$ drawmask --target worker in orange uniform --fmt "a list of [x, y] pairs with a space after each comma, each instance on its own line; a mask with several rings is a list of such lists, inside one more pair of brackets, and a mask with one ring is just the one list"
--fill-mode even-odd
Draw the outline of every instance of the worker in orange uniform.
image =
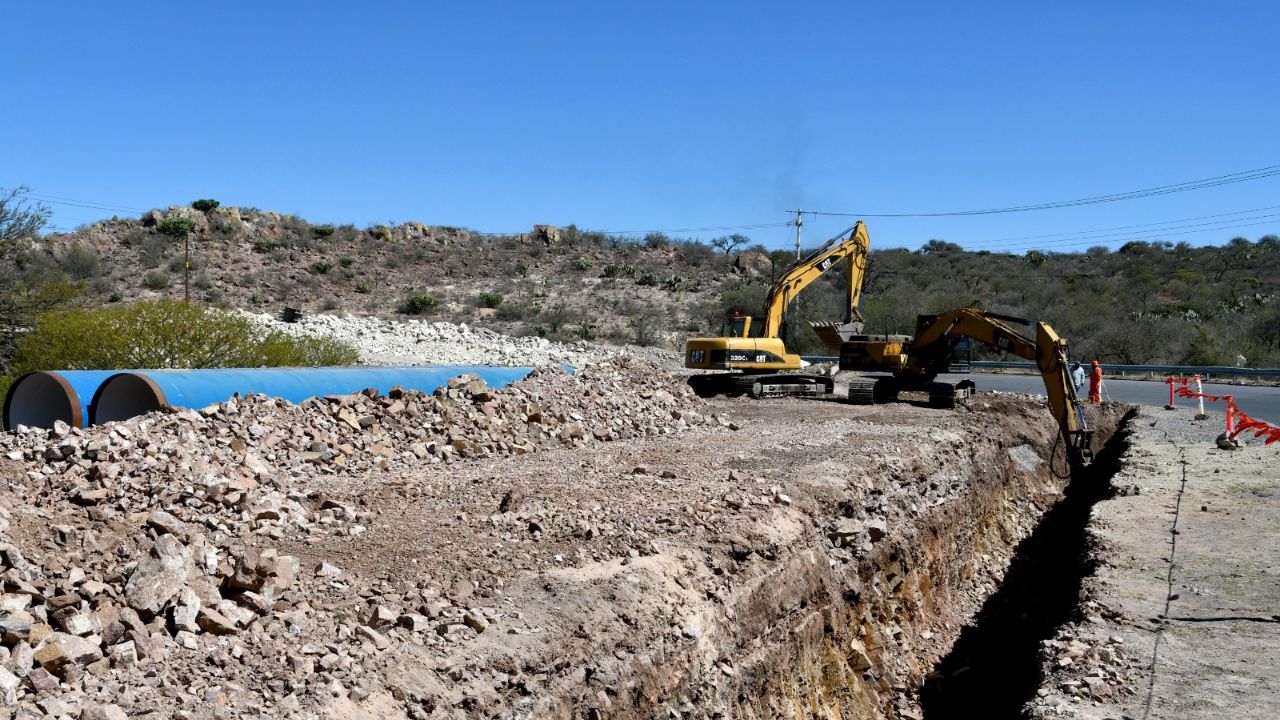
[[1102, 373], [1099, 361], [1095, 359], [1092, 362], [1092, 367], [1089, 376], [1089, 381], [1090, 385], [1088, 398], [1090, 403], [1101, 403], [1101, 395]]

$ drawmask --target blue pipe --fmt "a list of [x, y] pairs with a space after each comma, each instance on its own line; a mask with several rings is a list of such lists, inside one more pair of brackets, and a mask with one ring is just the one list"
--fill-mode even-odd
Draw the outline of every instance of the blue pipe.
[[120, 372], [119, 370], [61, 370], [31, 372], [21, 376], [12, 383], [4, 400], [3, 419], [5, 430], [13, 430], [20, 424], [31, 427], [52, 428], [55, 421], [60, 420], [75, 428], [88, 426], [91, 416], [90, 402], [104, 381]]
[[150, 370], [115, 373], [98, 387], [91, 403], [93, 424], [125, 419], [166, 407], [197, 409], [229, 400], [234, 394], [258, 393], [283, 399], [296, 404], [313, 397], [353, 394], [368, 388], [374, 388], [384, 394], [397, 385], [405, 389], [430, 393], [459, 375], [476, 375], [492, 388], [502, 388], [527, 376], [533, 369], [527, 367], [458, 366], [414, 366], [398, 367], [290, 368], [240, 369]]

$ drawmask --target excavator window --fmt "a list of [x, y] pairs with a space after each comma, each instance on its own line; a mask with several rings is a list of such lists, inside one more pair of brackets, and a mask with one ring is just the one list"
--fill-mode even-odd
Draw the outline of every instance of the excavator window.
[[722, 335], [726, 337], [746, 337], [750, 329], [751, 322], [751, 318], [740, 314], [735, 313], [722, 327]]

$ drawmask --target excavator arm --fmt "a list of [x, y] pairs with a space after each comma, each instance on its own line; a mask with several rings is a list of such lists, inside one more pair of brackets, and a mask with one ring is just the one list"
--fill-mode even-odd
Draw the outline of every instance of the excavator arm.
[[1073, 463], [1087, 462], [1091, 457], [1091, 434], [1083, 408], [1077, 397], [1068, 369], [1067, 344], [1047, 323], [1036, 322], [1036, 340], [1028, 339], [1000, 317], [972, 308], [961, 308], [944, 313], [924, 323], [906, 352], [909, 358], [935, 372], [945, 372], [952, 338], [967, 337], [1035, 362], [1045, 386], [1050, 408], [1067, 444], [1069, 457]]
[[845, 260], [848, 265], [848, 305], [846, 312], [845, 323], [861, 321], [860, 307], [864, 275], [869, 255], [869, 237], [864, 224], [859, 220], [847, 237], [842, 236], [835, 238], [794, 265], [775, 281], [766, 296], [764, 311], [764, 321], [761, 337], [776, 337], [780, 332], [787, 306], [800, 292], [838, 262]]

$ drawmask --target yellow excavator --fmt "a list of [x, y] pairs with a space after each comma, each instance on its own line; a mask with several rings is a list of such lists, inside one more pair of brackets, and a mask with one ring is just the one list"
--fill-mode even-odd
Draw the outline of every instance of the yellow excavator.
[[843, 261], [849, 270], [845, 322], [838, 325], [827, 323], [814, 329], [821, 334], [851, 337], [862, 332], [862, 318], [859, 308], [869, 249], [869, 237], [864, 225], [860, 220], [849, 231], [838, 236], [793, 265], [774, 282], [766, 295], [762, 317], [758, 322], [751, 316], [736, 315], [726, 324], [724, 336], [692, 338], [686, 342], [685, 366], [692, 369], [728, 371], [691, 376], [689, 383], [698, 394], [708, 397], [719, 394], [748, 394], [754, 397], [829, 394], [835, 385], [829, 377], [785, 372], [801, 369], [804, 365], [799, 355], [788, 352], [783, 340], [786, 308], [797, 295], [826, 271]]
[[918, 317], [916, 335], [850, 335], [840, 345], [840, 370], [887, 373], [883, 375], [864, 375], [850, 380], [848, 399], [853, 404], [868, 404], [897, 401], [899, 391], [927, 390], [932, 407], [954, 407], [956, 403], [969, 398], [975, 389], [971, 380], [939, 381], [937, 376], [948, 371], [954, 344], [962, 338], [969, 338], [1035, 362], [1044, 382], [1050, 408], [1066, 443], [1068, 460], [1073, 464], [1087, 464], [1092, 458], [1092, 433], [1069, 373], [1066, 342], [1045, 322], [1035, 323], [1035, 340], [1026, 337], [1013, 327], [1012, 322], [1030, 326], [1030, 321], [971, 308], [962, 308]]

